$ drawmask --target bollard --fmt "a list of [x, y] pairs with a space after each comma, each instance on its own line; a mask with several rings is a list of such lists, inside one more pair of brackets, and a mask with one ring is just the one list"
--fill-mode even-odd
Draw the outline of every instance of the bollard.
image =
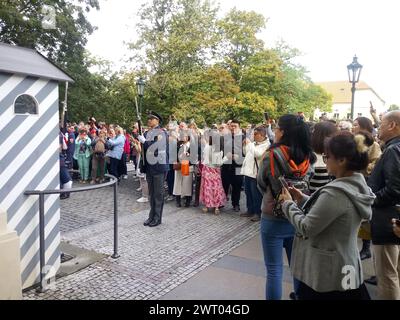
[[7, 228], [7, 215], [6, 211], [0, 208], [0, 257], [1, 255], [0, 264], [0, 300], [18, 300], [22, 299], [22, 285], [20, 272], [21, 268], [20, 263], [20, 243], [16, 231], [9, 231]]

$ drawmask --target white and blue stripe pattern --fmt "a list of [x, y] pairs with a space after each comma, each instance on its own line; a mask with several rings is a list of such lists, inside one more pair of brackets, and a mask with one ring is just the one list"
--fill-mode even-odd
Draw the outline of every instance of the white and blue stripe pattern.
[[[8, 228], [16, 230], [20, 238], [21, 252], [21, 273], [23, 288], [29, 287], [39, 282], [40, 271], [39, 262], [39, 205], [38, 196], [27, 196], [23, 193], [28, 190], [59, 189], [59, 161], [58, 152], [59, 148], [58, 131], [59, 116], [58, 101], [58, 83], [55, 81], [0, 72], [0, 206], [8, 212]], [[59, 250], [60, 236], [59, 226], [60, 210], [58, 195], [50, 195], [45, 197], [45, 233], [46, 265], [53, 267], [50, 276], [54, 275], [60, 265], [60, 254]], [[28, 94], [34, 96], [39, 104], [39, 115], [14, 115], [14, 101], [19, 94]]]

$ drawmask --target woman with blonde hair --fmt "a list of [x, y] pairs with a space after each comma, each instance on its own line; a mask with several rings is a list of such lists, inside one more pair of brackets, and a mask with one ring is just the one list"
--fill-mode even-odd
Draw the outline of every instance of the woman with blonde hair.
[[115, 127], [115, 132], [112, 128], [109, 132], [109, 136], [107, 140], [107, 145], [108, 149], [107, 155], [110, 160], [110, 174], [114, 176], [120, 180], [120, 172], [119, 168], [124, 148], [125, 140], [123, 133], [123, 129], [120, 127]]
[[[382, 155], [382, 151], [380, 147], [379, 143], [374, 140], [373, 135], [374, 128], [371, 120], [365, 117], [359, 117], [354, 120], [353, 125], [353, 134], [361, 134], [365, 137], [368, 148], [368, 165], [362, 172], [367, 181], [375, 166], [375, 165]], [[362, 240], [363, 245], [360, 252], [361, 260], [368, 259], [372, 256], [370, 248], [371, 240], [371, 229], [369, 221], [366, 221], [362, 223], [360, 230], [359, 236]]]

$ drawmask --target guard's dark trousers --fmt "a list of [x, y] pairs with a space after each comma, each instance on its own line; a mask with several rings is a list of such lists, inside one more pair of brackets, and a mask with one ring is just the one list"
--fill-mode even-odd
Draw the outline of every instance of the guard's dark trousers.
[[162, 216], [164, 201], [164, 187], [165, 173], [155, 175], [147, 175], [146, 177], [148, 185], [149, 191], [150, 203], [151, 209], [149, 215], [149, 221], [156, 223], [161, 224], [162, 220]]

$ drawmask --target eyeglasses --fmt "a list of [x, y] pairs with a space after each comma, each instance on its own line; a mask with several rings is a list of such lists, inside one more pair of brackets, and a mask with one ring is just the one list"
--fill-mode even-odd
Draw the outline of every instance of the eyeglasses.
[[322, 158], [324, 163], [326, 164], [328, 159], [329, 159], [329, 156], [325, 154], [322, 154]]

